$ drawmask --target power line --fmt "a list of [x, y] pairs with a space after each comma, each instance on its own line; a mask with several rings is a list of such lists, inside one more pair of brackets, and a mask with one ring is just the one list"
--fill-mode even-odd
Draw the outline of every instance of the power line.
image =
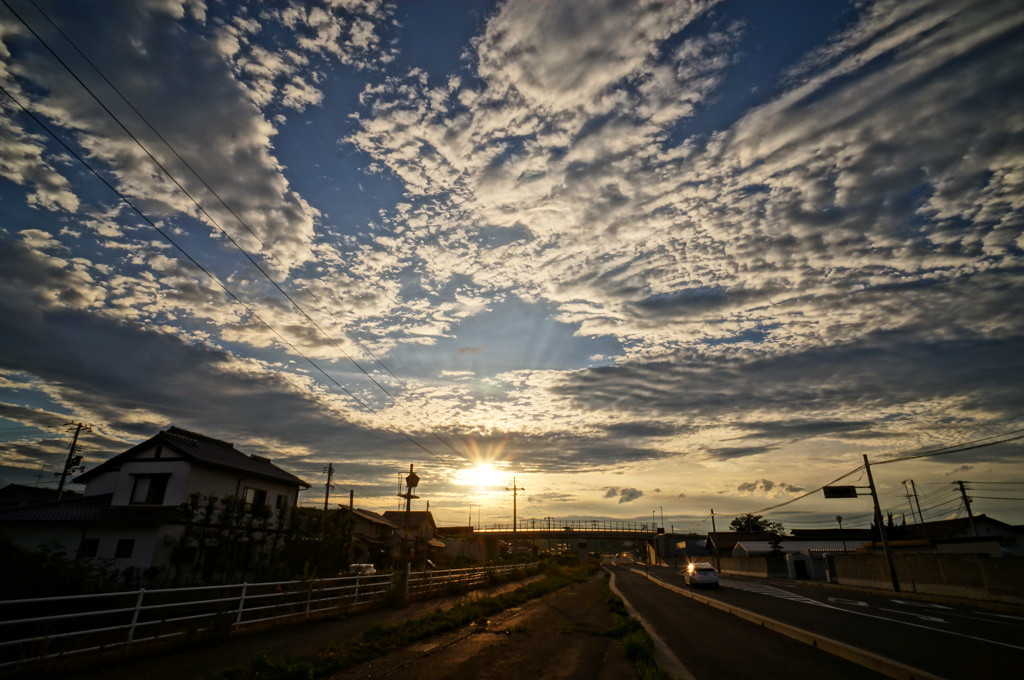
[[[952, 454], [1024, 439], [1024, 428], [982, 438], [959, 444], [952, 445], [935, 450], [893, 459], [889, 459], [871, 464], [877, 466], [927, 457]], [[997, 437], [1008, 437], [995, 442], [979, 443]], [[1012, 437], [1009, 435], [1018, 435]]]
[[282, 343], [307, 362], [332, 383], [352, 398], [355, 402], [390, 426], [395, 431], [413, 444], [439, 460], [445, 460], [395, 426], [332, 377], [314, 361], [299, 350], [254, 310], [237, 296], [211, 272], [204, 267], [166, 233], [152, 221], [123, 194], [99, 173], [4, 87], [0, 84], [0, 91], [13, 101], [24, 113], [30, 117], [49, 135], [102, 182], [132, 210], [219, 287], [238, 304], [275, 335]]
[[[2, 0], [5, 6], [33, 35], [79, 84], [150, 159], [255, 268], [277, 289], [306, 320], [374, 384], [400, 408], [428, 430], [440, 442], [464, 459], [466, 455], [459, 451], [401, 403], [393, 394], [358, 363], [330, 334], [325, 331], [281, 285], [242, 247], [175, 177], [94, 93], [34, 29], [8, 4], [7, 0]], [[249, 226], [192, 167], [102, 72], [52, 20], [32, 1], [33, 5], [40, 13], [140, 118], [168, 148], [266, 250], [284, 268], [283, 263], [252, 230]], [[407, 387], [400, 379], [356, 339], [347, 332], [343, 331], [401, 384]], [[319, 298], [303, 285], [298, 285], [315, 300], [337, 321]], [[440, 457], [431, 452], [434, 457]]]
[[[989, 436], [927, 452], [884, 461], [871, 464], [876, 466], [886, 464], [967, 451], [1024, 439], [1024, 428], [1012, 431]], [[714, 513], [715, 516], [736, 517], [746, 514], [760, 514], [786, 506], [808, 497], [866, 468], [863, 464], [830, 482], [786, 501], [747, 513]], [[998, 437], [1007, 437], [998, 441], [987, 441]], [[954, 500], [959, 500], [959, 494], [957, 498], [947, 502]]]

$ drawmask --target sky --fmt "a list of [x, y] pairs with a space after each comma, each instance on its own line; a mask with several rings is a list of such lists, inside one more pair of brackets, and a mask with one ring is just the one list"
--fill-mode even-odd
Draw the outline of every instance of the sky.
[[334, 471], [330, 500], [379, 511], [399, 508], [400, 482], [411, 464], [421, 479], [413, 509], [430, 508], [439, 524], [511, 522], [514, 496], [519, 518], [605, 518], [702, 533], [751, 511], [795, 528], [867, 527], [871, 499], [823, 499], [824, 484], [867, 486], [867, 455], [883, 511], [913, 523], [912, 488], [928, 521], [963, 515], [962, 481], [977, 513], [1024, 525], [1024, 317], [1024, 14], [1018, 1], [822, 0], [401, 2], [381, 0], [0, 0], [0, 483], [54, 485], [71, 441], [70, 422], [91, 425], [79, 440], [87, 469], [174, 424], [272, 459], [311, 484], [302, 503], [323, 504], [328, 464]]

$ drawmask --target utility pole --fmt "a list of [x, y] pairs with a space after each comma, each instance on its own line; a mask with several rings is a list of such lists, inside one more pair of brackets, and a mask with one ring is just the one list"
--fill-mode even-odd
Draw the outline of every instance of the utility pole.
[[915, 522], [921, 522], [921, 520], [918, 516], [914, 514], [913, 509], [913, 503], [910, 502], [910, 487], [906, 485], [906, 482], [910, 481], [909, 479], [905, 479], [901, 482], [903, 485], [903, 492], [906, 496], [906, 503], [910, 508], [910, 518]]
[[[719, 571], [721, 570], [717, 544], [716, 542], [714, 549], [714, 554], [716, 562], [715, 569]], [[710, 511], [711, 516], [713, 533], [717, 533], [714, 510], [712, 508]]]
[[913, 479], [910, 479], [911, 487], [914, 499], [917, 507], [917, 511], [921, 524], [922, 537], [927, 540], [928, 536], [927, 530], [921, 509], [918, 495], [916, 490], [916, 486]]
[[963, 501], [970, 523], [974, 537], [978, 537], [978, 533], [975, 524], [971, 506], [972, 499], [967, 496], [963, 481], [958, 481], [953, 483], [958, 485], [962, 496]]
[[327, 512], [328, 508], [330, 493], [333, 486], [332, 484], [333, 472], [333, 464], [329, 463], [327, 467], [323, 469], [327, 476], [327, 481], [325, 487], [324, 512]]
[[887, 536], [882, 518], [880, 507], [867, 455], [863, 453], [863, 458], [871, 495], [873, 500], [875, 521], [879, 531], [888, 567], [890, 574], [894, 592], [900, 592], [900, 587], [891, 550], [889, 545]]
[[654, 550], [654, 563], [656, 566], [660, 565], [658, 540], [657, 523], [654, 510], [652, 508], [652, 529], [653, 533], [652, 546]]
[[513, 479], [513, 486], [510, 488], [506, 487], [506, 491], [513, 491], [513, 540], [512, 544], [513, 552], [513, 561], [515, 559], [517, 544], [517, 494], [519, 490], [526, 490], [523, 488], [517, 486], [515, 476]]
[[58, 493], [57, 500], [60, 500], [62, 495], [67, 478], [72, 470], [80, 466], [81, 460], [81, 456], [76, 455], [79, 436], [83, 429], [87, 431], [91, 432], [91, 426], [80, 423], [67, 423], [66, 426], [75, 425], [76, 428], [71, 445], [69, 447], [68, 453], [58, 486]]
[[321, 535], [322, 541], [326, 539], [326, 535], [328, 512], [328, 506], [331, 488], [332, 490], [333, 465], [329, 463], [323, 470], [327, 475], [327, 481], [325, 487], [324, 512], [322, 519]]

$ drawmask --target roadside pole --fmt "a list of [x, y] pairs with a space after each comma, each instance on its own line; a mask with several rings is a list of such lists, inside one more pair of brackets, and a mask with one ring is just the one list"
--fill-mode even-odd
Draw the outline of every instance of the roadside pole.
[[875, 521], [879, 531], [893, 587], [894, 592], [900, 592], [900, 587], [892, 554], [885, 529], [876, 490], [867, 456], [863, 454], [864, 463], [874, 507]]

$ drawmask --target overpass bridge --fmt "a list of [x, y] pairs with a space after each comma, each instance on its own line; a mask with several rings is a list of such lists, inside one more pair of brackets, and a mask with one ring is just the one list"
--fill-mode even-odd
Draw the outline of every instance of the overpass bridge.
[[[597, 520], [562, 520], [554, 518], [520, 520], [517, 524], [494, 524], [477, 527], [469, 527], [472, 537], [510, 541], [514, 539], [548, 539], [581, 541], [589, 538], [607, 540], [635, 540], [652, 541], [665, 531], [651, 523]], [[438, 527], [438, 533], [445, 534], [445, 527]], [[466, 527], [459, 527], [464, 531]]]

